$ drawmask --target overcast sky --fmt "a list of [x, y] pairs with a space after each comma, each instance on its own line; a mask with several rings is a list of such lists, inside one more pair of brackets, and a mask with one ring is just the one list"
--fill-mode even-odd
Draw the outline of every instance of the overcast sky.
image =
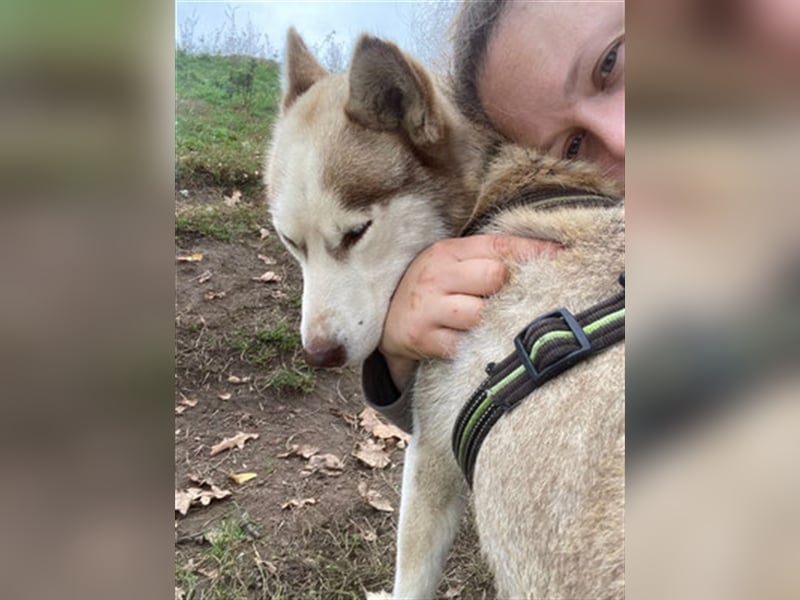
[[176, 0], [176, 39], [180, 42], [180, 25], [195, 15], [198, 19], [194, 34], [195, 42], [203, 35], [209, 40], [214, 33], [226, 25], [226, 6], [235, 7], [237, 29], [243, 29], [249, 20], [258, 32], [267, 34], [271, 45], [282, 53], [287, 29], [294, 25], [311, 48], [320, 43], [328, 33], [335, 30], [337, 41], [341, 42], [348, 56], [357, 35], [365, 31], [393, 40], [403, 48], [412, 50], [419, 46], [419, 14], [422, 7], [420, 2], [374, 1], [333, 1], [327, 2], [307, 1], [263, 1], [237, 2], [188, 1]]

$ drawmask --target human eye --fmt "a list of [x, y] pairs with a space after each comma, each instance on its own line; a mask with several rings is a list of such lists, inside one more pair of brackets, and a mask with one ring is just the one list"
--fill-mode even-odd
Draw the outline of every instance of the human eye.
[[621, 52], [622, 52], [623, 38], [620, 38], [611, 45], [602, 55], [595, 69], [595, 73], [594, 77], [597, 88], [602, 90], [606, 88], [608, 81], [612, 76], [617, 68]]
[[565, 159], [571, 160], [576, 158], [579, 154], [586, 135], [586, 131], [582, 131], [574, 135], [573, 135], [568, 138], [562, 154]]

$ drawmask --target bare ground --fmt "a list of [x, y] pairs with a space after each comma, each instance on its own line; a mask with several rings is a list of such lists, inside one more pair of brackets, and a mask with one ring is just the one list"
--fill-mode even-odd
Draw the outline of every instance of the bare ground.
[[[358, 373], [353, 370], [310, 370], [301, 361], [298, 335], [301, 289], [300, 271], [274, 236], [263, 209], [264, 238], [255, 227], [227, 242], [201, 232], [178, 231], [175, 258], [201, 254], [203, 259], [190, 262], [176, 260], [176, 358], [175, 489], [182, 492], [192, 487], [208, 491], [213, 484], [232, 493], [225, 498], [191, 506], [185, 516], [175, 510], [176, 598], [192, 599], [319, 598], [360, 598], [366, 590], [390, 589], [393, 569], [394, 543], [403, 459], [403, 444], [393, 437], [384, 442], [390, 465], [371, 469], [352, 455], [355, 450], [374, 436], [358, 422], [364, 407]], [[467, 518], [451, 557], [438, 597], [472, 599], [493, 597], [491, 578], [478, 555], [475, 535]], [[315, 447], [317, 457], [331, 453], [343, 463], [337, 470], [312, 470], [312, 460], [298, 456], [279, 457], [294, 445]], [[210, 448], [239, 432], [258, 434], [257, 438], [213, 455]], [[179, 197], [177, 212], [216, 202], [220, 194], [193, 194], [192, 204]], [[383, 496], [394, 512], [379, 511], [366, 501], [364, 487]], [[240, 485], [229, 475], [254, 472], [256, 477]], [[272, 282], [253, 281], [269, 270], [276, 276]]]

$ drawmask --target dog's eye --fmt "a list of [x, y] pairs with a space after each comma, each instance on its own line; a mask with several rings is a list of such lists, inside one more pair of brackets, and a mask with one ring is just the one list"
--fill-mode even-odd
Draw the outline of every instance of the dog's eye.
[[372, 221], [370, 220], [346, 232], [342, 238], [342, 248], [348, 249], [357, 243], [363, 236], [372, 224]]

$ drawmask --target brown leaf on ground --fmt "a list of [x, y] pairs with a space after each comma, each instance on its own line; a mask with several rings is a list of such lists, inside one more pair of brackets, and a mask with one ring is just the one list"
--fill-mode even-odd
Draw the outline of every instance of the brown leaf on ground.
[[373, 508], [381, 512], [395, 512], [389, 501], [384, 498], [378, 491], [369, 489], [368, 490], [366, 482], [362, 482], [358, 484], [358, 492], [367, 502]]
[[387, 467], [391, 462], [389, 456], [383, 443], [369, 439], [364, 442], [360, 442], [356, 444], [356, 449], [352, 454], [360, 461], [371, 468], [382, 469]]
[[212, 500], [225, 498], [231, 495], [231, 491], [222, 489], [211, 483], [210, 489], [205, 489], [197, 487], [190, 487], [185, 490], [175, 490], [175, 510], [185, 516], [192, 505], [200, 504], [204, 506], [209, 505]]
[[373, 542], [377, 540], [377, 532], [373, 527], [368, 524], [361, 525], [355, 524], [359, 532], [359, 535], [367, 542]]
[[339, 458], [332, 454], [323, 454], [321, 455], [315, 455], [310, 457], [307, 464], [301, 472], [302, 476], [308, 476], [314, 473], [319, 472], [328, 476], [340, 476], [344, 468], [344, 464]]
[[263, 240], [269, 237], [270, 233], [268, 229], [263, 227], [259, 229], [260, 239]]
[[227, 383], [238, 384], [243, 384], [247, 383], [251, 381], [251, 376], [241, 377], [234, 375], [230, 375], [227, 379]]
[[215, 580], [219, 578], [220, 572], [218, 568], [210, 567], [198, 567], [197, 572], [206, 577], [212, 580]]
[[228, 392], [224, 393], [222, 393], [218, 395], [218, 399], [225, 401], [230, 400], [232, 396], [232, 393]]
[[218, 298], [222, 298], [226, 296], [226, 292], [222, 291], [223, 292], [216, 292], [212, 290], [210, 290], [204, 293], [204, 299], [207, 300], [213, 300]]
[[242, 195], [241, 191], [235, 189], [230, 196], [223, 196], [224, 200], [223, 201], [226, 206], [231, 207], [238, 205]]
[[186, 411], [189, 408], [191, 408], [197, 405], [198, 401], [194, 399], [189, 399], [183, 396], [178, 402], [178, 404], [175, 408], [175, 414], [179, 415]]
[[303, 444], [304, 445], [293, 444], [287, 448], [286, 452], [277, 455], [278, 458], [288, 458], [292, 456], [299, 456], [305, 459], [309, 459], [310, 458], [319, 452], [319, 448], [314, 446]]
[[381, 439], [386, 439], [395, 438], [403, 441], [406, 445], [410, 440], [410, 435], [398, 427], [392, 424], [388, 424], [381, 420], [377, 412], [370, 407], [366, 407], [359, 414], [359, 425], [375, 437]]
[[461, 596], [463, 592], [465, 585], [459, 585], [457, 586], [453, 586], [449, 587], [447, 591], [444, 593], [443, 598], [448, 599], [457, 598]]
[[197, 278], [198, 283], [202, 284], [210, 280], [212, 276], [212, 272], [210, 270], [206, 270], [200, 275]]
[[196, 473], [192, 473], [188, 475], [189, 480], [195, 483], [199, 486], [204, 487], [202, 486], [210, 487], [214, 485], [213, 481], [206, 477], [204, 477]]
[[179, 262], [198, 262], [203, 260], [203, 253], [194, 253], [190, 255], [177, 256], [176, 259]]
[[224, 439], [212, 447], [210, 451], [210, 455], [213, 456], [227, 450], [237, 447], [242, 449], [247, 441], [251, 439], [257, 439], [260, 435], [256, 433], [245, 433], [240, 431], [235, 435], [233, 437]]
[[292, 499], [283, 504], [281, 508], [285, 510], [296, 508], [300, 508], [307, 505], [312, 505], [316, 504], [316, 499], [312, 498], [305, 498], [301, 499]]
[[276, 260], [274, 258], [260, 254], [256, 256], [263, 262], [267, 265], [270, 266], [276, 264]]
[[259, 282], [268, 283], [272, 283], [279, 282], [282, 280], [281, 276], [272, 271], [267, 271], [261, 275], [257, 277], [252, 277], [251, 280]]

